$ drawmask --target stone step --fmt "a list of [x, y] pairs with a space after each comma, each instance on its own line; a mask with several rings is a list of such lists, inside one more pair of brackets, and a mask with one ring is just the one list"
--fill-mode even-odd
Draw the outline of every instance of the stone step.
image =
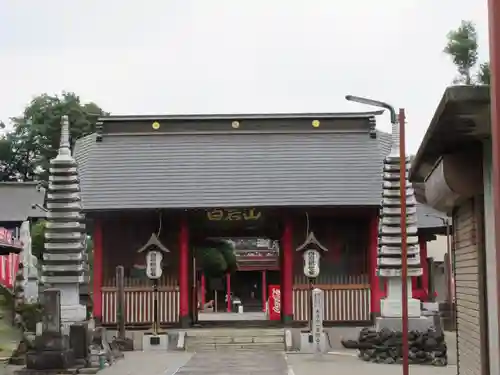
[[214, 343], [194, 344], [194, 345], [187, 343], [186, 351], [190, 352], [213, 351], [284, 351], [284, 343], [265, 343], [267, 344], [259, 343]]
[[186, 331], [186, 336], [191, 337], [216, 337], [220, 336], [225, 337], [229, 336], [232, 337], [249, 337], [247, 336], [254, 337], [282, 335], [283, 335], [285, 331], [281, 328], [263, 329], [246, 328], [242, 329], [226, 328], [217, 328], [215, 329], [190, 329]]
[[236, 350], [241, 351], [247, 350], [250, 351], [284, 351], [284, 329], [229, 329], [219, 328], [217, 329], [191, 329], [186, 332], [186, 350], [191, 352], [196, 351]]
[[257, 343], [263, 344], [272, 343], [284, 343], [284, 335], [276, 335], [274, 336], [215, 336], [211, 337], [205, 336], [197, 337], [187, 336], [186, 341], [190, 343], [209, 344], [234, 344]]

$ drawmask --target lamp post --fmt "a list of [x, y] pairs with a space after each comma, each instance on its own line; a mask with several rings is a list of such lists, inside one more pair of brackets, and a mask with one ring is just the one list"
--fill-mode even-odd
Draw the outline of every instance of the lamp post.
[[403, 375], [409, 375], [409, 368], [408, 315], [408, 269], [407, 256], [408, 252], [407, 229], [407, 224], [406, 179], [406, 163], [405, 140], [405, 113], [404, 109], [400, 109], [397, 117], [394, 107], [387, 103], [357, 96], [347, 95], [346, 100], [386, 109], [390, 112], [390, 119], [392, 126], [392, 134], [397, 134], [399, 122], [399, 156], [400, 190], [400, 203], [401, 251], [401, 259], [402, 307], [402, 343]]

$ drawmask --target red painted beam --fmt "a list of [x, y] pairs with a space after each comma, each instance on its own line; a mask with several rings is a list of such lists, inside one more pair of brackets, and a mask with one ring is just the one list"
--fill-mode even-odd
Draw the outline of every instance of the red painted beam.
[[226, 289], [227, 307], [227, 312], [231, 312], [232, 310], [231, 306], [232, 302], [231, 295], [231, 277], [230, 273], [227, 273], [226, 276]]
[[93, 314], [94, 318], [102, 319], [103, 310], [102, 309], [102, 297], [103, 275], [103, 235], [102, 220], [96, 219], [94, 222], [93, 245], [93, 307]]
[[267, 293], [267, 285], [266, 274], [266, 270], [263, 270], [262, 273], [262, 284], [261, 288], [262, 292], [262, 311], [266, 312]]
[[[490, 58], [491, 79], [490, 88], [491, 92], [490, 96], [491, 104], [491, 125], [492, 157], [492, 177], [494, 214], [496, 265], [497, 303], [498, 307], [500, 307], [500, 199], [500, 101], [500, 0], [488, 0], [489, 26]], [[497, 317], [498, 323], [492, 335], [500, 335], [500, 309], [497, 307]], [[498, 351], [496, 356], [498, 357]]]
[[180, 297], [179, 314], [181, 325], [184, 327], [189, 324], [189, 229], [186, 220], [182, 220], [179, 236], [179, 285]]
[[286, 217], [282, 240], [282, 281], [281, 289], [282, 307], [282, 317], [284, 322], [287, 323], [293, 321], [293, 258], [294, 254], [293, 243], [293, 229], [291, 220]]
[[369, 268], [370, 266], [369, 275], [370, 275], [369, 279], [371, 292], [370, 308], [371, 314], [380, 314], [380, 301], [381, 301], [383, 292], [381, 291], [379, 278], [377, 274], [378, 236], [378, 214], [374, 214], [370, 222], [369, 235]]

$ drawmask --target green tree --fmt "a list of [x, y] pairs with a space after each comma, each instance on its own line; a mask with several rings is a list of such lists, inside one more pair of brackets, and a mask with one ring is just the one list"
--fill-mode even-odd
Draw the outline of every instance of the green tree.
[[[79, 138], [94, 132], [98, 117], [106, 114], [96, 103], [82, 103], [81, 99], [74, 93], [64, 92], [60, 95], [53, 95], [43, 94], [34, 98], [27, 106], [21, 116], [11, 118], [13, 129], [4, 139], [4, 150], [0, 144], [0, 165], [3, 170], [1, 177], [6, 180], [14, 178], [23, 181], [29, 181], [37, 178], [46, 182], [48, 178], [48, 168], [50, 160], [56, 156], [60, 140], [60, 123], [62, 115], [68, 115], [70, 122], [70, 134], [72, 145]], [[10, 148], [10, 152], [4, 151]]]
[[20, 167], [17, 162], [16, 157], [13, 146], [13, 138], [11, 134], [6, 134], [0, 137], [0, 181], [14, 181], [18, 180], [17, 176], [20, 169]]
[[484, 63], [480, 64], [478, 73], [477, 74], [477, 82], [482, 84], [486, 84], [488, 85], [490, 84], [491, 74], [489, 61]]
[[236, 259], [233, 246], [224, 240], [204, 240], [195, 247], [196, 259], [205, 275], [215, 278], [220, 277], [227, 273], [234, 273], [237, 268]]
[[463, 20], [458, 28], [449, 32], [447, 36], [448, 41], [444, 49], [445, 53], [450, 56], [454, 64], [457, 68], [459, 75], [453, 83], [460, 83], [468, 85], [477, 84], [490, 84], [490, 74], [489, 63], [483, 63], [477, 66], [478, 60], [478, 50], [479, 48], [476, 27], [473, 22]]
[[41, 260], [43, 255], [45, 239], [44, 236], [45, 232], [46, 220], [40, 220], [34, 224], [31, 228], [32, 254]]

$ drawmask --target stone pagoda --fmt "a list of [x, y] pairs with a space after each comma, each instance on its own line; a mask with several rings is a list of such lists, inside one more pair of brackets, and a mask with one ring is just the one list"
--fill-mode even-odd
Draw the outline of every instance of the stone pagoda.
[[61, 312], [61, 319], [63, 323], [69, 323], [82, 321], [86, 320], [86, 307], [80, 304], [80, 295], [79, 290], [80, 284], [87, 283], [87, 269], [85, 251], [85, 226], [81, 206], [79, 181], [76, 162], [71, 154], [69, 138], [69, 122], [67, 116], [63, 116], [61, 123], [61, 137], [58, 155], [50, 161], [49, 185], [47, 195], [47, 223], [45, 233], [45, 251], [43, 255], [43, 261], [41, 281], [46, 285], [60, 290]]
[[[387, 281], [387, 297], [381, 301], [381, 312], [382, 318], [397, 318], [401, 322], [402, 310], [402, 281], [401, 274], [402, 270], [401, 207], [400, 164], [399, 125], [396, 121], [392, 127], [392, 145], [390, 153], [384, 160], [383, 169], [383, 188], [379, 227], [378, 259], [377, 272], [380, 277], [385, 277]], [[406, 156], [406, 218], [408, 278], [407, 282], [408, 290], [408, 307], [409, 317], [419, 318], [421, 314], [420, 301], [412, 298], [412, 286], [411, 277], [422, 275], [420, 255], [416, 209], [416, 199], [411, 183], [407, 180], [410, 166], [410, 158]]]

